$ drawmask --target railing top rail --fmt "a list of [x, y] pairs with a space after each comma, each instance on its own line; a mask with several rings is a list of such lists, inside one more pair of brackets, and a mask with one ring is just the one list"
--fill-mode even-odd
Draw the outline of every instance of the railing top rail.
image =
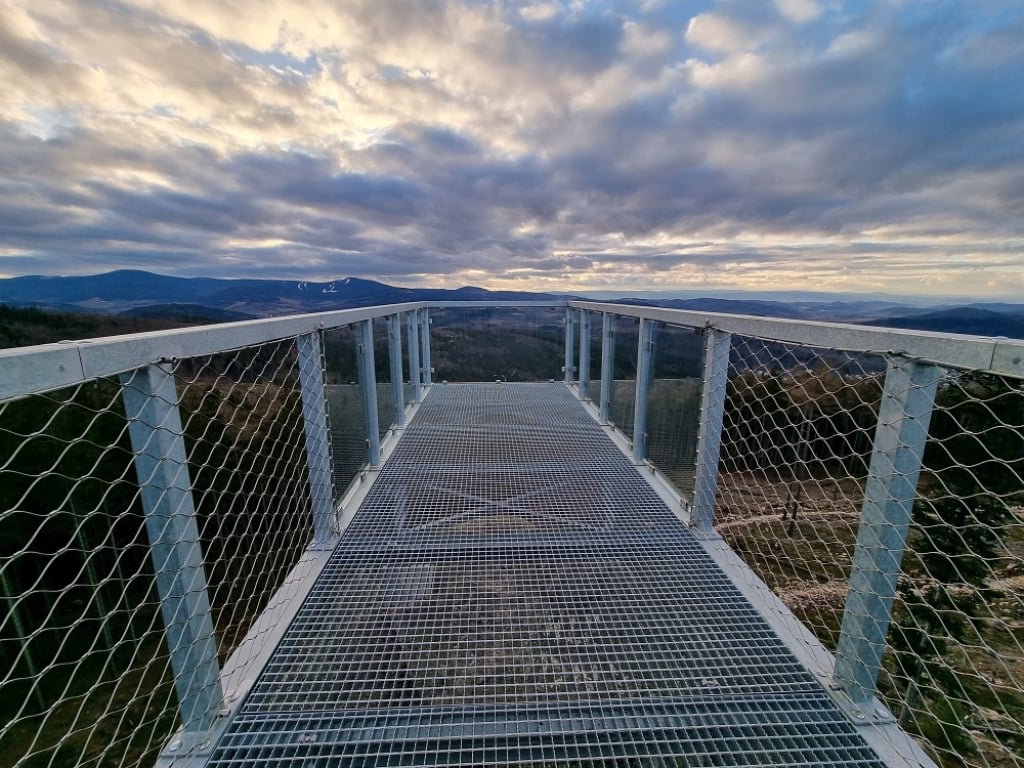
[[785, 342], [856, 351], [890, 352], [954, 367], [985, 370], [1024, 379], [1024, 340], [880, 328], [854, 325], [683, 310], [583, 300], [527, 301], [415, 301], [411, 302], [262, 319], [0, 350], [0, 400], [69, 386], [164, 360], [213, 354], [305, 334], [323, 328], [331, 328], [423, 308], [556, 308], [565, 306], [694, 327], [713, 327], [728, 332]]
[[673, 309], [603, 302], [570, 300], [567, 304], [574, 308], [700, 328], [709, 327], [736, 334], [818, 347], [858, 351], [888, 352], [957, 368], [984, 370], [1024, 379], [1024, 340], [884, 328], [814, 321], [793, 320]]
[[301, 335], [321, 329], [337, 327], [425, 307], [425, 302], [404, 303], [252, 320], [118, 336], [106, 337], [0, 350], [0, 400], [56, 389], [123, 372], [161, 361], [214, 354]]

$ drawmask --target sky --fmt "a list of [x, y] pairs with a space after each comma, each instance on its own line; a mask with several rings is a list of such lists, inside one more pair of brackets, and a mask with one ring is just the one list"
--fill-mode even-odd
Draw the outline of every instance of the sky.
[[401, 285], [536, 290], [810, 290], [1009, 299], [1024, 298], [1024, 3], [1013, 0], [836, 2], [832, 0], [606, 1], [336, 0], [0, 0], [0, 276], [91, 274], [127, 267], [172, 275], [323, 280], [355, 275]]

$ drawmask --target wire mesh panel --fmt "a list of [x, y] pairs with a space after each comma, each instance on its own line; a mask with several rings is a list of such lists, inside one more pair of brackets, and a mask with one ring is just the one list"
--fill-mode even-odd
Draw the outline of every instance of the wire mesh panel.
[[175, 710], [168, 655], [162, 628], [118, 382], [102, 379], [76, 387], [6, 402], [0, 408], [0, 581], [2, 599], [0, 629], [0, 751], [6, 765], [133, 765], [150, 756], [174, 727]]
[[853, 354], [734, 337], [719, 464], [717, 527], [727, 541], [827, 646], [834, 647], [839, 631], [881, 394], [885, 363], [881, 356]]
[[[214, 766], [275, 765], [720, 765], [811, 764], [820, 765], [880, 765], [846, 719], [837, 713], [816, 677], [805, 670], [562, 384], [435, 386], [397, 447], [210, 763]], [[555, 412], [565, 413], [564, 425], [549, 422]]]
[[221, 658], [227, 659], [310, 543], [312, 530], [302, 411], [294, 341], [289, 340], [205, 358], [180, 361], [175, 368], [195, 508], [206, 566], [211, 605]]
[[373, 321], [374, 332], [376, 397], [378, 408], [378, 423], [379, 437], [385, 436], [390, 430], [396, 419], [396, 403], [395, 390], [391, 383], [391, 373], [389, 339], [389, 323], [387, 318], [378, 318]]
[[[200, 565], [188, 588], [205, 607], [213, 642], [210, 663], [214, 672], [232, 655], [237, 672], [269, 641], [263, 635], [246, 636], [276, 590], [283, 587], [311, 537], [308, 480], [294, 341], [288, 341], [150, 367], [171, 384], [167, 395], [143, 389], [134, 376], [91, 381], [78, 386], [0, 403], [0, 728], [0, 753], [6, 766], [149, 766], [171, 733], [181, 725], [183, 678], [195, 675], [183, 635], [169, 636], [166, 585], [182, 572], [172, 556], [184, 551]], [[157, 466], [175, 487], [157, 488], [162, 481], [151, 474], [139, 482], [140, 457]], [[177, 518], [190, 518], [195, 534], [176, 540]], [[146, 504], [162, 504], [184, 490], [167, 518]], [[156, 538], [170, 556], [157, 567]], [[181, 453], [164, 453], [165, 438], [182, 447]], [[136, 443], [136, 429], [152, 438]], [[152, 420], [151, 412], [164, 412], [168, 418]]]
[[904, 727], [925, 737], [945, 762], [959, 761], [970, 766], [1024, 765], [1024, 400], [1024, 382], [980, 372], [948, 369], [940, 380], [898, 588], [880, 688]]
[[[717, 529], [760, 577], [825, 644], [843, 654], [841, 627], [847, 649], [878, 647], [882, 652], [878, 692], [905, 728], [922, 738], [934, 758], [947, 765], [1007, 766], [1024, 765], [1024, 605], [1019, 575], [1024, 572], [1022, 514], [1024, 507], [1024, 390], [1020, 381], [981, 372], [947, 368], [940, 370], [918, 482], [909, 491], [907, 521], [902, 527], [885, 508], [903, 503], [890, 488], [872, 498], [867, 486], [884, 482], [885, 462], [877, 463], [880, 451], [913, 478], [918, 470], [898, 462], [915, 449], [901, 437], [876, 444], [883, 427], [891, 434], [896, 423], [890, 415], [879, 420], [883, 404], [907, 395], [887, 382], [887, 364], [911, 364], [883, 354], [849, 353], [734, 336], [718, 484]], [[874, 621], [859, 614], [861, 602], [850, 602], [850, 583], [865, 585], [853, 560], [859, 535], [865, 541], [894, 541], [893, 604], [887, 636], [872, 637]], [[865, 540], [864, 510], [881, 506], [884, 519]], [[892, 597], [875, 594], [878, 606]]]
[[363, 393], [359, 384], [356, 357], [358, 353], [358, 335], [352, 327], [328, 329], [324, 334], [324, 355], [326, 366], [328, 412], [333, 480], [336, 498], [341, 498], [367, 461], [367, 433]]
[[614, 334], [614, 367], [612, 375], [611, 394], [609, 405], [609, 421], [624, 434], [632, 439], [634, 424], [634, 412], [636, 397], [636, 386], [639, 333], [639, 324], [634, 317], [615, 316], [613, 320]]
[[653, 376], [648, 397], [646, 436], [646, 457], [657, 466], [685, 497], [690, 497], [693, 491], [696, 453], [699, 427], [703, 360], [703, 336], [691, 328], [667, 326], [657, 330], [653, 366]]

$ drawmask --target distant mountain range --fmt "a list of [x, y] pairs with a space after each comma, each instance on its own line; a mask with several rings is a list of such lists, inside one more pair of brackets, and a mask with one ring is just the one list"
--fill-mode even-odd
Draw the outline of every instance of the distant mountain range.
[[[547, 293], [492, 291], [471, 286], [457, 289], [410, 289], [352, 277], [329, 282], [304, 282], [256, 279], [178, 278], [131, 270], [122, 270], [98, 275], [74, 277], [27, 276], [0, 280], [0, 304], [142, 317], [222, 321], [423, 300], [459, 301], [558, 300], [566, 296]], [[750, 299], [705, 297], [685, 298], [621, 297], [618, 301], [631, 304], [793, 319], [854, 323], [888, 327], [1018, 338], [1024, 338], [1024, 304], [978, 303], [959, 306], [921, 306], [920, 302], [878, 299], [841, 301], [826, 295], [818, 302], [805, 293], [791, 301], [764, 300], [752, 295]]]
[[85, 311], [167, 317], [203, 315], [216, 320], [232, 320], [306, 312], [314, 312], [401, 302], [432, 300], [454, 301], [469, 300], [556, 300], [558, 296], [525, 292], [491, 291], [474, 287], [454, 289], [410, 289], [352, 277], [324, 283], [252, 279], [180, 278], [132, 270], [121, 270], [93, 276], [63, 277], [28, 276], [0, 280], [0, 303], [16, 306], [30, 306], [68, 311]]

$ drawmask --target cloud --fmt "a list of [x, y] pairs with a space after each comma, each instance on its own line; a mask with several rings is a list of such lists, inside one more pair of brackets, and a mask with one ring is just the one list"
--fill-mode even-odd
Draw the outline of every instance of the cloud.
[[1024, 10], [947, 1], [920, 6], [895, 3], [864, 6], [799, 0], [703, 2], [698, 6], [645, 2], [537, 2], [265, 0], [259, 13], [239, 13], [235, 2], [49, 0], [10, 6], [0, 32], [0, 274], [90, 272], [117, 266], [154, 267], [186, 274], [255, 275], [325, 279], [351, 273], [403, 282], [561, 287], [726, 284], [769, 287], [813, 276], [821, 285], [958, 286], [981, 295], [993, 293], [990, 274], [975, 277], [972, 268], [1018, 275], [1024, 248], [1024, 46]]
[[757, 29], [729, 16], [711, 13], [703, 13], [691, 18], [686, 33], [686, 41], [696, 47], [712, 51], [729, 53], [748, 50], [757, 46], [761, 37]]
[[798, 23], [810, 21], [816, 18], [822, 13], [822, 9], [815, 0], [774, 0], [776, 7], [780, 13], [789, 20]]

